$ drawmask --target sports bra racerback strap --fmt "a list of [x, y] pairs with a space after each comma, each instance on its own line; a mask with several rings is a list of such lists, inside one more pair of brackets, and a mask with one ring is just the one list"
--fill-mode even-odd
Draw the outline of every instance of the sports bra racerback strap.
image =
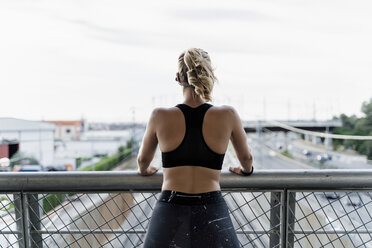
[[221, 169], [224, 157], [224, 154], [219, 154], [213, 151], [207, 146], [202, 133], [203, 122], [205, 114], [212, 105], [207, 103], [205, 103], [195, 108], [193, 108], [185, 104], [180, 104], [176, 105], [182, 112], [185, 118], [186, 130], [185, 135], [180, 145], [172, 151], [168, 152], [163, 152], [162, 155], [163, 167], [168, 168], [185, 165], [194, 166], [199, 166], [219, 170]]

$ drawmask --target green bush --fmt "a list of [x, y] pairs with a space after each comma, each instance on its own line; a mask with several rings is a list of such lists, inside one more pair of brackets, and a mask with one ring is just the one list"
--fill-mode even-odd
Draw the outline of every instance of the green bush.
[[44, 198], [43, 199], [43, 214], [45, 214], [59, 205], [65, 200], [65, 194], [50, 194]]
[[0, 213], [3, 212], [8, 212], [14, 208], [14, 205], [8, 197], [3, 196], [1, 197], [0, 198]]
[[79, 168], [83, 161], [88, 161], [92, 158], [86, 157], [80, 157], [76, 158], [76, 168]]
[[12, 168], [17, 164], [23, 165], [34, 164], [40, 164], [38, 160], [36, 158], [32, 157], [30, 157], [21, 152], [18, 151], [11, 157], [10, 168]]
[[289, 158], [293, 158], [293, 155], [287, 150], [285, 150], [282, 152], [282, 156], [283, 155]]
[[[107, 156], [102, 158], [101, 160], [94, 164], [94, 170], [97, 171], [107, 171], [111, 170], [116, 166], [123, 160], [132, 154], [132, 150], [129, 148], [125, 148], [119, 147], [118, 151], [119, 152], [109, 157]], [[92, 166], [88, 166], [81, 170], [84, 171], [92, 171]]]

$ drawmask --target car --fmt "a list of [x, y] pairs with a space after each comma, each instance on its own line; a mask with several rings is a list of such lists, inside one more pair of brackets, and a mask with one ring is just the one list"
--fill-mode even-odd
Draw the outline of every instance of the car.
[[283, 145], [281, 143], [277, 143], [276, 146], [276, 147], [278, 150], [282, 150], [283, 149]]
[[323, 154], [324, 157], [328, 160], [332, 160], [332, 155], [330, 154]]
[[322, 155], [317, 155], [317, 160], [320, 162], [324, 162], [328, 161], [332, 159], [332, 156], [329, 154], [320, 154]]
[[345, 203], [349, 206], [358, 207], [362, 206], [362, 201], [361, 203], [360, 199], [358, 199], [354, 197], [354, 198], [347, 199], [349, 200]]
[[325, 162], [329, 160], [328, 159], [322, 155], [317, 155], [316, 157], [317, 161], [321, 162]]
[[328, 199], [333, 200], [340, 199], [340, 195], [338, 193], [334, 192], [324, 192], [324, 196]]
[[66, 171], [66, 167], [62, 165], [54, 166], [50, 165], [52, 166], [47, 166], [46, 169], [46, 171]]
[[311, 156], [312, 155], [311, 151], [310, 151], [306, 149], [304, 149], [303, 152], [304, 155], [307, 156]]
[[42, 165], [34, 164], [30, 164], [28, 165], [15, 165], [13, 168], [13, 172], [34, 172], [43, 171], [44, 169]]
[[6, 172], [10, 170], [9, 164], [10, 166], [10, 161], [9, 159], [4, 157], [5, 158], [0, 158], [0, 172]]

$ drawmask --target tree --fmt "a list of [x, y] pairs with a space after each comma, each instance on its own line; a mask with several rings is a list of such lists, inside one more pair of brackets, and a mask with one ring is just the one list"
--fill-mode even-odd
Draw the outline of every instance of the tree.
[[361, 109], [361, 110], [366, 116], [366, 124], [372, 131], [372, 98], [368, 101], [363, 102]]
[[[366, 116], [358, 119], [355, 115], [349, 117], [345, 114], [341, 114], [339, 118], [342, 123], [342, 127], [339, 127], [334, 130], [334, 133], [339, 134], [353, 135], [370, 136], [372, 135], [372, 97], [369, 101], [365, 101], [362, 105], [361, 110]], [[333, 144], [335, 148], [336, 148], [342, 145], [347, 148], [351, 147], [355, 150], [362, 154], [366, 154], [368, 159], [372, 159], [372, 141], [352, 140], [336, 140]]]

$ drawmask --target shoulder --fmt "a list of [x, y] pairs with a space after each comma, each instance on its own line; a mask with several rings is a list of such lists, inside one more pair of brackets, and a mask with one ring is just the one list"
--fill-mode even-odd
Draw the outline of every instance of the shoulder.
[[227, 118], [232, 118], [230, 117], [238, 116], [238, 114], [234, 107], [227, 105], [216, 106], [212, 105], [214, 106], [210, 109], [217, 114], [218, 114]]
[[152, 114], [150, 115], [163, 115], [174, 112], [176, 109], [177, 111], [177, 107], [173, 107], [167, 108], [163, 107], [159, 107], [157, 108], [156, 108], [152, 110]]
[[213, 120], [219, 123], [224, 123], [230, 127], [239, 125], [240, 121], [240, 118], [235, 108], [231, 106], [227, 105], [223, 105], [219, 106], [215, 106], [211, 108], [211, 116]]
[[161, 120], [165, 117], [169, 116], [176, 112], [177, 110], [177, 108], [175, 107], [166, 108], [162, 107], [158, 107], [158, 108], [153, 109], [151, 115], [150, 120], [155, 120], [153, 121]]

